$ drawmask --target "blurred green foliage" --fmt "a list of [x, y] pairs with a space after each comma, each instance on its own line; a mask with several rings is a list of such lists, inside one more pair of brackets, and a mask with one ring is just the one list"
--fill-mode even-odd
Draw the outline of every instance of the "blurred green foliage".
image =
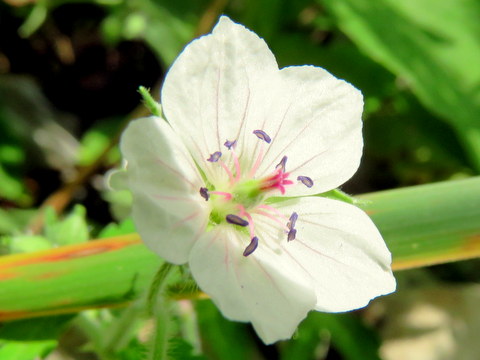
[[[349, 192], [357, 193], [471, 176], [480, 171], [480, 14], [480, 2], [473, 0], [238, 0], [184, 1], [162, 0], [98, 0], [74, 2], [59, 0], [8, 0], [0, 4], [0, 232], [0, 254], [28, 252], [87, 241], [91, 236], [106, 237], [131, 233], [135, 229], [128, 215], [129, 195], [105, 188], [103, 174], [120, 160], [116, 140], [126, 122], [138, 113], [135, 107], [141, 99], [135, 90], [141, 85], [153, 88], [155, 98], [165, 71], [185, 45], [195, 37], [209, 31], [220, 14], [225, 13], [264, 37], [274, 52], [280, 65], [312, 64], [323, 67], [361, 89], [365, 97], [365, 154], [360, 172], [343, 189]], [[388, 340], [383, 333], [382, 319], [389, 319], [388, 308], [379, 315], [352, 313], [339, 315], [312, 313], [304, 322], [293, 340], [268, 347], [259, 344], [249, 326], [225, 320], [209, 300], [196, 300], [192, 309], [185, 300], [176, 306], [170, 357], [176, 359], [377, 359]], [[0, 359], [27, 360], [47, 357], [85, 359], [146, 359], [146, 340], [151, 332], [151, 322], [138, 303], [122, 310], [90, 310], [74, 318], [70, 315], [4, 323], [0, 325]], [[478, 263], [471, 262], [432, 270], [428, 276], [407, 274], [401, 286], [437, 283], [448, 273], [457, 276], [452, 281], [478, 281]], [[42, 208], [42, 229], [38, 232], [32, 224], [46, 200], [51, 207]], [[64, 209], [67, 204], [66, 215], [57, 215], [55, 211]]]

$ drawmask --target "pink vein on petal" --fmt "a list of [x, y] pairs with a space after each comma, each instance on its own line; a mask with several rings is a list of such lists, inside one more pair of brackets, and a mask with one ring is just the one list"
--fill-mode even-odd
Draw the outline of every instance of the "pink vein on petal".
[[220, 83], [221, 75], [220, 68], [217, 72], [217, 76], [216, 95], [216, 132], [218, 144], [218, 148], [222, 147], [221, 146], [220, 138], [219, 121], [219, 103]]
[[299, 239], [297, 237], [294, 241], [297, 243], [298, 243], [305, 247], [311, 251], [319, 255], [327, 258], [331, 260], [347, 267], [351, 267], [349, 265], [342, 262], [336, 259], [317, 250], [311, 247]]
[[290, 173], [292, 173], [296, 171], [304, 166], [316, 158], [320, 156], [325, 154], [328, 151], [326, 150], [325, 150], [321, 152], [316, 154], [301, 164], [295, 167], [294, 169], [290, 170]]
[[191, 181], [185, 177], [186, 176], [176, 169], [172, 167], [160, 159], [156, 157], [155, 161], [175, 174], [182, 180], [187, 183], [191, 185], [192, 189], [196, 189], [196, 185]]
[[192, 198], [187, 197], [171, 196], [166, 196], [157, 194], [153, 194], [153, 198], [154, 197], [158, 199], [176, 201], [181, 201], [197, 203], [197, 201]]
[[196, 211], [188, 216], [182, 219], [181, 219], [172, 225], [171, 230], [175, 230], [176, 229], [185, 223], [193, 219], [199, 215], [202, 211]]
[[267, 277], [275, 288], [282, 296], [287, 302], [290, 302], [283, 292], [280, 289], [276, 283], [276, 282], [271, 276], [265, 269], [262, 264], [261, 264], [257, 258], [253, 258], [261, 270]]

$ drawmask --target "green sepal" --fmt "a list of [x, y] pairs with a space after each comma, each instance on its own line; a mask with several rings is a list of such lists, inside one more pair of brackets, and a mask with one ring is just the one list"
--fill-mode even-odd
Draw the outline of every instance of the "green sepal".
[[139, 86], [138, 91], [142, 97], [143, 98], [143, 102], [144, 104], [151, 113], [155, 116], [157, 116], [163, 118], [163, 113], [161, 105], [156, 101], [154, 99], [150, 93], [149, 89], [148, 89], [143, 86]]

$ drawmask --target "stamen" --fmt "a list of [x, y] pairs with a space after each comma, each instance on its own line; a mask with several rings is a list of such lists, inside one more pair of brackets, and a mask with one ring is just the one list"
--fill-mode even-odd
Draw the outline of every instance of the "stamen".
[[275, 208], [271, 206], [264, 204], [260, 205], [259, 204], [258, 208], [261, 208], [272, 211], [273, 212], [278, 216], [284, 219], [287, 219], [286, 216], [285, 216], [281, 213]]
[[235, 181], [237, 181], [240, 179], [241, 175], [241, 170], [239, 160], [237, 156], [235, 151], [232, 148], [231, 152], [234, 160], [235, 169], [236, 171]]
[[255, 232], [253, 219], [251, 215], [247, 212], [245, 210], [244, 206], [239, 204], [238, 206], [240, 210], [240, 211], [239, 215], [247, 217], [249, 223], [249, 227], [250, 237], [253, 238]]
[[233, 140], [233, 141], [226, 140], [226, 143], [225, 141], [224, 146], [228, 148], [230, 151], [231, 149], [231, 148], [236, 146], [237, 140]]
[[201, 187], [199, 192], [201, 196], [206, 200], [204, 201], [208, 201], [209, 200], [209, 196], [210, 196], [207, 188], [205, 187]]
[[219, 151], [217, 151], [210, 155], [210, 156], [207, 160], [207, 161], [212, 162], [217, 162], [220, 158], [222, 155], [223, 154]]
[[291, 231], [290, 230], [286, 225], [273, 215], [264, 211], [259, 210], [255, 210], [255, 213], [261, 215], [265, 216], [274, 221], [278, 224], [287, 232]]
[[293, 230], [295, 226], [296, 222], [298, 218], [298, 214], [295, 212], [293, 212], [289, 219], [289, 223], [288, 221], [287, 226], [290, 230]]
[[276, 165], [275, 169], [281, 169], [284, 173], [285, 171], [285, 169], [287, 160], [287, 156], [284, 156], [280, 162]]
[[258, 237], [254, 236], [251, 240], [250, 244], [246, 247], [243, 253], [243, 256], [247, 257], [255, 251], [258, 245]]
[[249, 225], [249, 222], [236, 215], [232, 214], [228, 214], [226, 217], [226, 220], [228, 223], [244, 227]]
[[212, 195], [216, 195], [223, 196], [227, 202], [228, 201], [231, 200], [233, 196], [231, 193], [226, 192], [214, 191], [210, 191], [209, 194]]
[[260, 139], [264, 141], [269, 144], [271, 142], [271, 138], [262, 130], [254, 130], [253, 133], [254, 134]]
[[314, 184], [313, 180], [310, 178], [306, 176], [299, 176], [298, 175], [297, 180], [301, 182], [306, 186], [309, 188], [311, 188]]
[[291, 241], [295, 239], [297, 231], [296, 229], [291, 229], [288, 233], [287, 237], [287, 241]]
[[263, 159], [264, 147], [262, 142], [260, 149], [259, 154], [249, 174], [249, 178], [253, 178], [261, 163]]
[[232, 185], [235, 181], [232, 172], [230, 170], [224, 162], [220, 160], [220, 164], [227, 174]]

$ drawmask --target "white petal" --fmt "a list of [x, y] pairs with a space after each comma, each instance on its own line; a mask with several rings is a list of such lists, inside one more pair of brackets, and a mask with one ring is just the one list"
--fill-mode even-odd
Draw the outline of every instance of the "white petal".
[[105, 175], [106, 183], [109, 189], [115, 191], [128, 190], [128, 180], [126, 168], [126, 160], [124, 166], [122, 163], [122, 167], [109, 170]]
[[121, 151], [128, 163], [127, 170], [129, 188], [133, 195], [133, 205], [132, 214], [137, 230], [148, 247], [168, 261], [177, 264], [185, 263], [188, 259], [189, 252], [196, 238], [204, 231], [208, 215], [208, 210], [204, 200], [199, 194], [199, 190], [203, 183], [193, 161], [178, 137], [163, 119], [151, 117], [134, 121], [130, 124], [123, 134], [121, 141]]
[[251, 133], [245, 136], [244, 131], [246, 122], [259, 118], [258, 112], [265, 114], [265, 100], [272, 95], [268, 91], [278, 76], [278, 67], [274, 57], [264, 41], [251, 31], [223, 16], [210, 34], [191, 42], [178, 57], [167, 74], [161, 93], [163, 109], [167, 119], [175, 130], [179, 134], [199, 165], [206, 173], [210, 181], [225, 175], [221, 168], [205, 162], [209, 155], [217, 151], [227, 152], [223, 145], [226, 140], [238, 140], [239, 151], [244, 147], [254, 142], [256, 138]]
[[227, 318], [239, 321], [250, 321], [261, 339], [267, 344], [291, 337], [298, 324], [315, 305], [315, 296], [310, 285], [310, 281], [290, 258], [281, 252], [276, 252], [260, 243], [257, 249], [246, 258], [242, 254], [249, 241], [246, 235], [232, 229], [231, 225], [219, 226], [202, 238], [198, 240], [192, 250], [190, 261], [192, 273], [200, 288], [208, 294]]
[[338, 79], [322, 68], [309, 66], [283, 68], [280, 72], [283, 82], [270, 109], [270, 117], [263, 130], [271, 136], [272, 141], [267, 150], [258, 174], [265, 175], [271, 172], [284, 155], [288, 156], [286, 171], [291, 172], [291, 179], [295, 181], [299, 175], [310, 177], [315, 183], [311, 189], [301, 184], [287, 187], [287, 195], [304, 195], [324, 192], [340, 186], [353, 175], [359, 166], [363, 144], [361, 129], [362, 125], [361, 117], [363, 106], [363, 99], [361, 93], [347, 82]]
[[351, 205], [338, 201], [323, 198], [311, 197], [278, 204], [278, 208], [282, 213], [289, 214], [295, 210], [298, 214], [298, 219], [296, 224], [297, 234], [295, 240], [288, 242], [284, 241], [281, 245], [284, 251], [302, 267], [306, 276], [311, 279], [317, 296], [316, 310], [328, 312], [341, 312], [363, 307], [373, 298], [393, 292], [397, 286], [391, 271], [391, 256], [379, 232], [368, 216], [361, 210]]

